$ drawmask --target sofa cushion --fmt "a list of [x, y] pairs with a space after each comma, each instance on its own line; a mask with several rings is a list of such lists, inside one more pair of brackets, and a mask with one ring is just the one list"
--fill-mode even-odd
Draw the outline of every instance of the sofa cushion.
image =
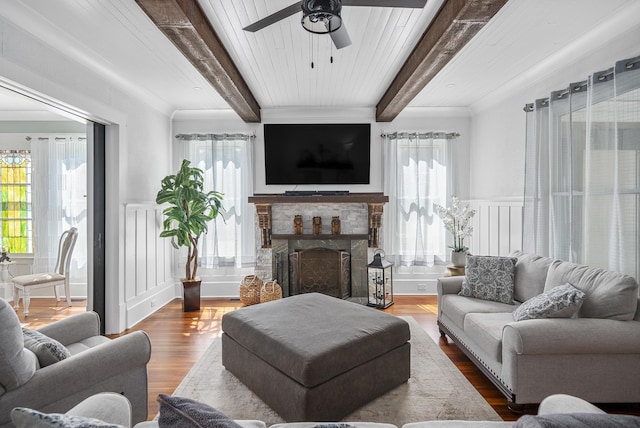
[[541, 294], [530, 299], [521, 304], [513, 313], [513, 319], [516, 321], [531, 319], [548, 318], [571, 318], [576, 314], [582, 305], [585, 294], [570, 284], [565, 284], [553, 288], [549, 291]]
[[462, 288], [459, 294], [463, 296], [499, 302], [509, 304], [513, 303], [515, 265], [518, 259], [514, 257], [480, 256], [467, 255], [466, 277], [463, 281]]
[[97, 419], [81, 416], [77, 416], [54, 413], [49, 414], [26, 408], [18, 407], [11, 410], [11, 419], [16, 428], [109, 428], [127, 428], [122, 425], [111, 424]]
[[550, 266], [545, 285], [545, 292], [559, 285], [569, 283], [584, 292], [586, 296], [577, 316], [585, 318], [607, 318], [617, 320], [633, 320], [637, 307], [638, 283], [634, 278], [617, 272], [556, 260]]
[[507, 313], [511, 318], [511, 314], [516, 307], [515, 305], [508, 305], [503, 303], [483, 300], [479, 299], [466, 297], [455, 294], [447, 294], [441, 296], [441, 310], [459, 329], [464, 329], [464, 324], [465, 316], [470, 313]]
[[514, 322], [511, 313], [470, 313], [465, 317], [464, 326], [464, 330], [465, 334], [472, 338], [475, 343], [492, 359], [502, 363], [502, 334], [504, 326], [509, 323]]
[[545, 283], [549, 267], [554, 259], [533, 254], [525, 253], [519, 251], [515, 251], [509, 254], [512, 257], [516, 257], [518, 260], [515, 267], [514, 282], [514, 300], [518, 302], [523, 302], [542, 293], [544, 290]]
[[159, 394], [157, 400], [160, 404], [158, 422], [159, 428], [167, 427], [176, 428], [197, 428], [204, 427], [227, 428], [241, 428], [241, 426], [218, 410], [204, 403], [188, 398]]
[[71, 356], [71, 354], [67, 348], [57, 341], [35, 330], [23, 328], [24, 346], [28, 349], [35, 353], [39, 361], [40, 367], [45, 367], [65, 359]]
[[560, 414], [540, 415], [525, 415], [519, 418], [513, 426], [515, 428], [590, 428], [594, 427], [607, 428], [627, 428], [640, 427], [640, 417], [629, 415], [590, 413], [558, 413]]
[[0, 298], [0, 344], [0, 381], [1, 390], [12, 390], [27, 382], [35, 373], [37, 365], [37, 357], [30, 351], [25, 349], [23, 335], [18, 317], [14, 310], [4, 299]]

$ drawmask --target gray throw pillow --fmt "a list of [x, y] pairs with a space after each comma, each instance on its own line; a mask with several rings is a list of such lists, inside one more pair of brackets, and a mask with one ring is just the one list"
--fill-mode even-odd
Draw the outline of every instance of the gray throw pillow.
[[515, 266], [518, 258], [512, 257], [482, 256], [467, 255], [467, 260], [465, 276], [459, 295], [509, 304], [513, 304]]
[[566, 414], [555, 414], [532, 416], [534, 415], [525, 415], [519, 418], [513, 426], [515, 428], [618, 428], [631, 428], [636, 427], [640, 428], [640, 417], [628, 415], [593, 413], [568, 413]]
[[189, 398], [170, 396], [160, 393], [157, 399], [160, 405], [158, 422], [159, 428], [199, 428], [203, 427], [212, 428], [242, 428], [241, 426], [221, 412], [208, 405]]
[[521, 304], [513, 313], [513, 317], [515, 321], [545, 318], [571, 318], [578, 312], [585, 298], [585, 293], [570, 284], [564, 284], [553, 288], [549, 291], [541, 294], [530, 299]]
[[23, 327], [24, 347], [32, 351], [37, 357], [41, 367], [45, 367], [65, 359], [71, 356], [71, 354], [67, 348], [59, 342], [35, 330], [24, 328]]
[[48, 414], [22, 407], [16, 407], [11, 412], [11, 420], [17, 428], [95, 428], [126, 428], [120, 425], [106, 423], [97, 419], [79, 416], [75, 416], [55, 413]]

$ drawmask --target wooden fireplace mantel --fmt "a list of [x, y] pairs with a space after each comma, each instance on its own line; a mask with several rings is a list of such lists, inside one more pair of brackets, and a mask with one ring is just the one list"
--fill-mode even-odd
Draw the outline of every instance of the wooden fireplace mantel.
[[342, 195], [307, 195], [303, 196], [297, 195], [269, 194], [257, 194], [248, 198], [249, 203], [255, 204], [258, 218], [258, 227], [260, 231], [262, 248], [271, 248], [272, 230], [271, 208], [273, 204], [328, 203], [366, 203], [368, 206], [368, 246], [376, 249], [379, 245], [380, 239], [380, 231], [382, 224], [383, 205], [390, 199], [382, 193], [350, 193]]

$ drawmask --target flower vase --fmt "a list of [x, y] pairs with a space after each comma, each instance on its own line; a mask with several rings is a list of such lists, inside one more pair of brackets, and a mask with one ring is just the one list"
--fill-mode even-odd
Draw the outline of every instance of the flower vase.
[[466, 265], [466, 254], [468, 254], [464, 251], [460, 252], [452, 251], [451, 254], [451, 262], [454, 267], [460, 268], [464, 268]]

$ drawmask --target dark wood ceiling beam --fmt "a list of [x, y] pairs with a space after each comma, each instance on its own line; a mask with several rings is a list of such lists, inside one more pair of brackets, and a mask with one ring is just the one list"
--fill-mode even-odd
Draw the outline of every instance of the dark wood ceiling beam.
[[155, 24], [185, 56], [245, 122], [261, 122], [259, 105], [210, 23], [197, 0], [136, 0], [136, 2]]
[[376, 106], [376, 122], [391, 122], [435, 76], [484, 26], [501, 8], [508, 0], [446, 0], [429, 26]]

